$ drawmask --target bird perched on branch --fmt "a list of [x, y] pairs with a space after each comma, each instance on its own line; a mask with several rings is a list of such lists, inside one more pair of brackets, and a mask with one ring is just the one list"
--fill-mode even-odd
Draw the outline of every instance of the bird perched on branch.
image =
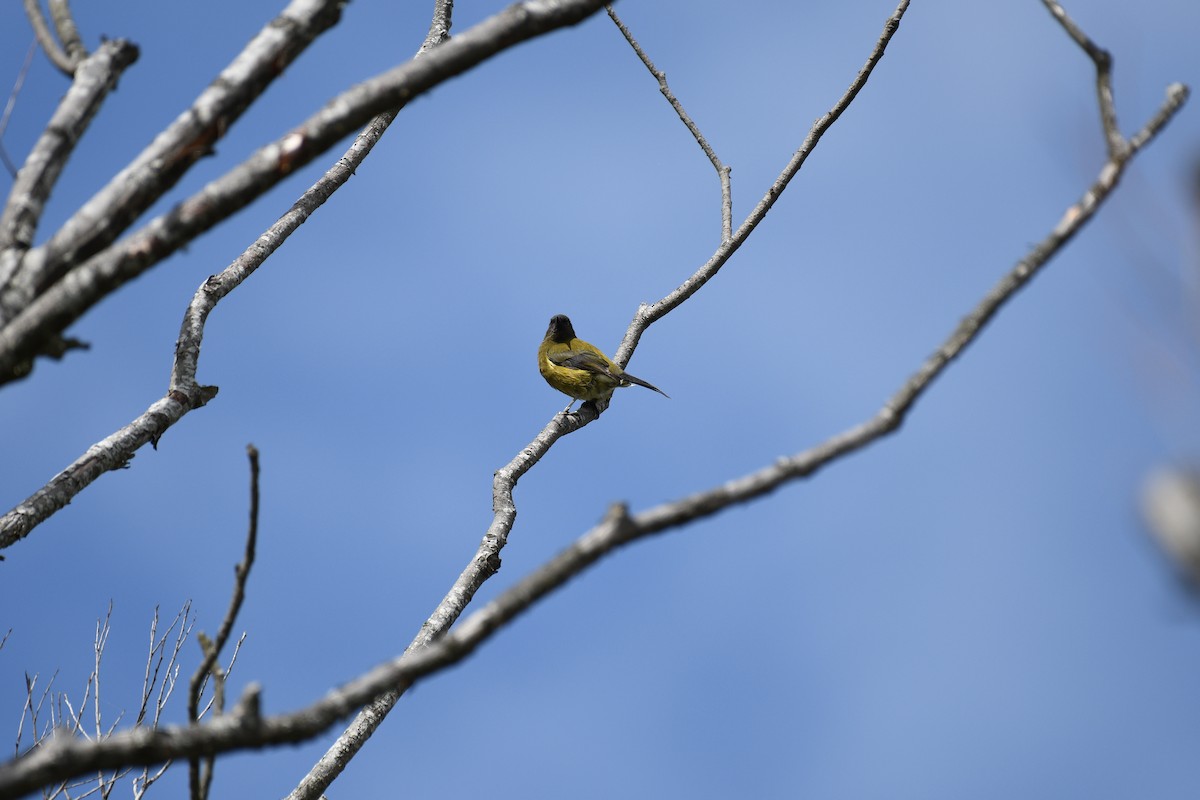
[[666, 393], [649, 383], [626, 372], [596, 347], [576, 337], [571, 321], [564, 315], [557, 315], [551, 318], [547, 331], [538, 351], [539, 372], [551, 387], [573, 398], [563, 413], [568, 413], [575, 400], [592, 401], [610, 398], [615, 389], [637, 384], [668, 397]]

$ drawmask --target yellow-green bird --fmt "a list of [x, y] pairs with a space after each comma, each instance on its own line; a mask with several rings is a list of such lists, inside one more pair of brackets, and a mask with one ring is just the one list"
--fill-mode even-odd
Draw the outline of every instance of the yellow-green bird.
[[592, 401], [610, 398], [615, 389], [637, 384], [669, 397], [666, 393], [649, 383], [626, 372], [592, 344], [577, 338], [571, 322], [567, 316], [559, 314], [551, 318], [548, 329], [538, 351], [539, 372], [551, 387], [574, 399], [562, 413], [568, 413], [575, 400]]

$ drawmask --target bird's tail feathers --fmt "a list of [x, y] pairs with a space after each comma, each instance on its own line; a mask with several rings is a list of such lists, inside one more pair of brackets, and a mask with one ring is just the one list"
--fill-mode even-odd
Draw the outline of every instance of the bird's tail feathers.
[[668, 395], [660, 389], [646, 381], [631, 375], [626, 372], [622, 374], [622, 379], [626, 382], [636, 384], [654, 391], [669, 399], [669, 395]]

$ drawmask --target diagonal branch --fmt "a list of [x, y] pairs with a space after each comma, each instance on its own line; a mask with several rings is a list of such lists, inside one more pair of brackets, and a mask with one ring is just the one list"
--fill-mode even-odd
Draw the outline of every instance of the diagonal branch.
[[1095, 44], [1086, 34], [1066, 13], [1060, 4], [1054, 0], [1042, 0], [1044, 5], [1062, 26], [1066, 32], [1087, 55], [1097, 70], [1096, 88], [1103, 133], [1106, 142], [1109, 158], [1114, 160], [1122, 155], [1122, 149], [1129, 146], [1120, 133], [1117, 122], [1111, 72], [1112, 68], [1112, 58], [1109, 52]]
[[69, 77], [73, 76], [74, 66], [71, 59], [64, 50], [60, 47], [51, 30], [44, 14], [37, 0], [23, 0], [24, 9], [39, 44], [53, 65]]
[[26, 159], [13, 184], [8, 201], [0, 216], [0, 287], [8, 283], [25, 252], [31, 245], [45, 205], [70, 155], [120, 76], [138, 57], [138, 48], [127, 40], [117, 39], [104, 42], [94, 55], [81, 62], [75, 70], [72, 84]]
[[50, 17], [54, 23], [57, 36], [72, 64], [77, 65], [89, 56], [79, 33], [67, 0], [49, 0]]

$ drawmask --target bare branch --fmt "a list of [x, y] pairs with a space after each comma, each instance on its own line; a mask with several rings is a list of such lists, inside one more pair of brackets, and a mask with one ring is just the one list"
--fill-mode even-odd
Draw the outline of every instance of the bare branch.
[[69, 77], [73, 75], [74, 65], [67, 54], [56, 41], [37, 0], [23, 0], [24, 9], [32, 27], [37, 40], [53, 65]]
[[1129, 146], [1120, 133], [1117, 121], [1111, 75], [1112, 59], [1108, 51], [1096, 45], [1070, 18], [1060, 4], [1054, 0], [1043, 0], [1043, 3], [1068, 34], [1084, 51], [1092, 61], [1096, 69], [1096, 88], [1103, 133], [1105, 137], [1109, 158], [1113, 160], [1118, 159], [1122, 156], [1122, 149]]
[[252, 445], [247, 445], [247, 452], [250, 463], [250, 517], [243, 560], [235, 566], [235, 581], [229, 606], [217, 634], [210, 647], [205, 647], [205, 655], [192, 677], [189, 686], [188, 718], [195, 722], [198, 718], [200, 684], [217, 663], [221, 653], [231, 634], [245, 597], [245, 590], [249, 575], [255, 559], [258, 527], [259, 492], [259, 451]]
[[0, 549], [9, 547], [29, 533], [35, 526], [68, 503], [72, 498], [103, 473], [126, 466], [133, 453], [148, 442], [156, 442], [163, 432], [188, 411], [191, 407], [186, 396], [170, 394], [151, 405], [144, 413], [128, 425], [88, 449], [83, 455], [30, 497], [0, 518]]
[[[93, 705], [94, 711], [94, 733], [97, 738], [101, 738], [106, 733], [102, 728], [100, 701], [101, 677], [101, 662], [104, 651], [111, 629], [111, 616], [114, 603], [110, 600], [103, 622], [97, 620], [93, 646], [94, 652], [94, 664], [93, 669], [94, 691]], [[86, 704], [86, 691], [85, 693], [85, 706]]]
[[[194, 723], [199, 720], [199, 705], [204, 683], [211, 674], [214, 680], [214, 689], [218, 695], [223, 694], [224, 675], [221, 671], [218, 662], [221, 653], [231, 634], [245, 597], [246, 584], [255, 559], [258, 525], [259, 495], [259, 451], [252, 445], [247, 445], [247, 452], [250, 463], [250, 518], [243, 560], [235, 566], [235, 581], [230, 603], [215, 640], [209, 641], [201, 633], [200, 640], [205, 655], [190, 679], [188, 697], [188, 720]], [[199, 757], [189, 759], [189, 786], [193, 800], [203, 800], [208, 797], [212, 777], [214, 757], [209, 755], [202, 771]], [[222, 711], [223, 703], [218, 703], [218, 711]]]
[[89, 56], [80, 36], [67, 0], [49, 0], [50, 16], [54, 23], [58, 38], [72, 64], [76, 66]]
[[31, 150], [15, 180], [6, 205], [0, 217], [0, 287], [10, 282], [26, 250], [31, 246], [45, 203], [75, 147], [120, 76], [138, 57], [138, 47], [125, 40], [111, 40], [103, 44], [94, 55], [82, 62], [74, 72], [74, 80], [40, 137]]
[[[154, 713], [148, 717], [151, 728], [160, 724], [165, 708], [179, 677], [179, 655], [194, 623], [190, 616], [191, 602], [187, 601], [160, 638], [157, 633], [158, 611], [156, 606], [151, 625], [150, 638], [141, 700], [138, 713], [134, 723], [135, 728], [146, 721], [152, 699]], [[141, 798], [146, 792], [173, 764], [173, 760], [165, 760], [152, 772], [148, 765], [131, 781], [134, 798]], [[174, 630], [174, 642], [168, 657], [165, 645]]]
[[669, 87], [665, 73], [658, 69], [614, 11], [611, 5], [606, 5], [605, 10], [645, 66], [658, 83], [661, 93], [667, 100], [715, 168], [719, 178], [722, 192], [722, 232], [721, 241], [726, 242], [731, 238], [732, 220], [732, 206], [730, 176], [730, 168], [723, 164], [698, 128]]

